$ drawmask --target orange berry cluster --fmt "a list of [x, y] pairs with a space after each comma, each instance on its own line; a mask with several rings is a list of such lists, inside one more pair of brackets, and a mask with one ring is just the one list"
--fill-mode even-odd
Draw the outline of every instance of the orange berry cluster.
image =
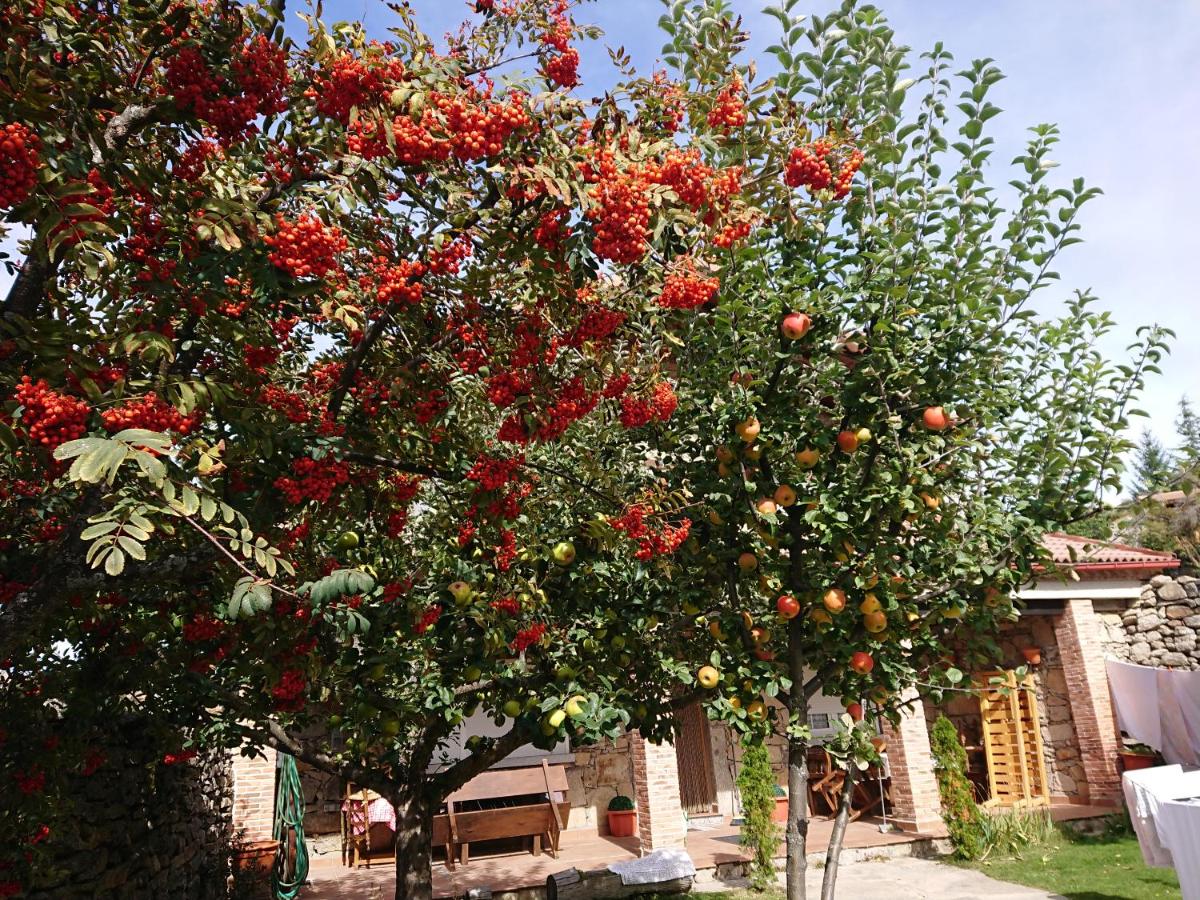
[[565, 226], [565, 221], [569, 215], [569, 211], [565, 208], [557, 208], [542, 215], [533, 233], [534, 241], [540, 246], [547, 250], [553, 251], [559, 249], [567, 237], [568, 232]]
[[637, 542], [638, 548], [635, 555], [638, 560], [647, 561], [658, 555], [673, 553], [687, 538], [690, 533], [691, 520], [684, 517], [676, 527], [665, 523], [655, 531], [644, 521], [651, 511], [645, 504], [633, 504], [627, 508], [621, 516], [610, 520], [611, 527]]
[[625, 313], [605, 307], [599, 304], [590, 304], [577, 326], [569, 333], [564, 342], [567, 346], [579, 348], [588, 342], [601, 342], [612, 336], [625, 322], [627, 318]]
[[709, 201], [707, 181], [713, 174], [714, 169], [702, 163], [699, 149], [692, 148], [687, 150], [673, 149], [667, 153], [655, 180], [659, 183], [672, 188], [681, 202], [693, 209], [699, 209]]
[[365, 290], [374, 287], [376, 299], [383, 306], [395, 304], [409, 306], [419, 304], [423, 297], [423, 289], [421, 281], [427, 271], [424, 264], [403, 259], [397, 264], [391, 264], [385, 256], [379, 255], [373, 260], [371, 274], [360, 277], [360, 286]]
[[438, 275], [442, 274], [457, 275], [460, 270], [462, 262], [473, 254], [473, 244], [469, 238], [464, 237], [457, 239], [437, 250], [429, 253], [428, 268], [431, 275]]
[[622, 425], [628, 428], [639, 427], [653, 421], [665, 422], [670, 419], [678, 405], [678, 400], [670, 384], [666, 382], [658, 382], [648, 399], [627, 394], [621, 397], [621, 412], [619, 417]]
[[86, 433], [86, 424], [90, 409], [86, 402], [52, 390], [44, 380], [40, 379], [35, 383], [29, 376], [23, 376], [15, 392], [14, 398], [22, 409], [21, 422], [31, 441], [51, 450], [66, 442], [80, 438]]
[[288, 711], [297, 711], [304, 706], [303, 695], [307, 686], [306, 680], [303, 670], [296, 668], [289, 668], [281, 673], [279, 680], [273, 688], [271, 692], [275, 700], [276, 709]]
[[173, 431], [184, 437], [192, 432], [202, 419], [202, 415], [198, 410], [186, 416], [152, 392], [137, 400], [130, 401], [118, 407], [101, 412], [102, 423], [106, 430], [112, 433], [131, 428], [138, 428], [158, 432]]
[[337, 268], [336, 255], [347, 248], [348, 244], [339, 228], [327, 226], [319, 219], [311, 215], [303, 215], [295, 221], [288, 221], [280, 214], [276, 219], [278, 227], [276, 234], [264, 237], [264, 243], [273, 249], [268, 258], [274, 265], [295, 278], [309, 277], [322, 278]]
[[392, 156], [403, 166], [416, 166], [429, 162], [443, 161], [449, 157], [452, 149], [449, 142], [435, 138], [430, 129], [436, 124], [432, 115], [427, 109], [419, 122], [405, 115], [395, 117], [392, 122], [393, 145], [389, 146], [384, 134], [374, 120], [366, 118], [359, 119], [351, 126], [347, 139], [348, 150], [366, 159], [382, 158]]
[[543, 71], [547, 79], [554, 84], [567, 89], [576, 87], [580, 82], [578, 75], [578, 69], [580, 58], [578, 51], [574, 48], [568, 48], [564, 51], [547, 56], [543, 63]]
[[443, 95], [432, 95], [432, 101], [444, 120], [444, 128], [447, 134], [455, 157], [463, 161], [471, 161], [496, 156], [502, 151], [507, 140], [515, 133], [530, 126], [532, 121], [524, 105], [524, 96], [514, 92], [507, 102], [487, 102], [474, 90], [465, 95], [451, 98]]
[[716, 295], [720, 287], [719, 279], [699, 277], [694, 259], [689, 256], [683, 258], [675, 264], [671, 273], [667, 275], [662, 292], [658, 299], [658, 305], [663, 308], [678, 309], [695, 309], [709, 303]]
[[36, 174], [39, 163], [40, 140], [28, 127], [19, 123], [9, 123], [0, 128], [0, 209], [13, 207], [23, 202], [31, 193], [36, 183]]
[[618, 170], [612, 152], [605, 150], [600, 152], [597, 166], [585, 173], [595, 186], [590, 189], [589, 196], [596, 204], [587, 211], [587, 217], [596, 221], [593, 249], [600, 257], [627, 264], [640, 261], [648, 248], [650, 212], [648, 189], [649, 181], [635, 165], [623, 172]]
[[236, 81], [228, 83], [212, 71], [196, 47], [184, 47], [167, 62], [165, 69], [166, 84], [179, 109], [193, 112], [197, 117], [211, 126], [226, 145], [256, 131], [255, 120], [259, 115], [268, 116], [287, 110], [283, 91], [290, 82], [285, 51], [260, 33], [244, 47], [231, 64]]
[[352, 110], [381, 101], [386, 87], [403, 80], [405, 73], [404, 65], [400, 60], [379, 55], [358, 58], [346, 53], [335, 58], [327, 71], [314, 77], [312, 93], [316, 100], [316, 108], [319, 113], [336, 119], [344, 125], [349, 125]]
[[812, 193], [832, 187], [835, 199], [841, 199], [849, 193], [852, 180], [864, 161], [864, 155], [860, 149], [854, 149], [839, 166], [835, 177], [830, 160], [834, 147], [832, 142], [827, 139], [820, 140], [792, 149], [785, 167], [784, 180], [789, 187], [807, 187]]
[[319, 503], [328, 503], [337, 488], [349, 482], [349, 468], [345, 463], [329, 457], [319, 460], [303, 457], [292, 461], [292, 471], [296, 478], [281, 476], [274, 482], [275, 487], [283, 494], [286, 501], [293, 504], [298, 504], [306, 500], [313, 500]]
[[745, 111], [743, 95], [744, 87], [740, 75], [735, 75], [733, 79], [718, 95], [713, 107], [709, 112], [707, 118], [709, 126], [726, 132], [733, 128], [740, 127], [746, 124], [747, 116]]

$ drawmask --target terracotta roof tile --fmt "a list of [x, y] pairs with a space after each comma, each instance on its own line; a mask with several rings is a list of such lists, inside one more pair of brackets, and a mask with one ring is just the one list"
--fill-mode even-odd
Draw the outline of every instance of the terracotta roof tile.
[[1062, 565], [1073, 565], [1076, 569], [1097, 568], [1118, 568], [1124, 565], [1140, 568], [1158, 567], [1164, 569], [1179, 566], [1179, 560], [1169, 553], [1117, 543], [1100, 541], [1082, 536], [1054, 532], [1043, 535], [1043, 543], [1050, 552], [1054, 561]]

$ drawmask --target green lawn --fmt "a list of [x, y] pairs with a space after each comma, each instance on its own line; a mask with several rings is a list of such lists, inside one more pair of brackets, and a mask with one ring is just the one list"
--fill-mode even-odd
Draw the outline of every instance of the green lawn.
[[959, 865], [971, 867], [997, 879], [1039, 888], [1077, 900], [1159, 900], [1181, 896], [1174, 870], [1147, 867], [1143, 862], [1136, 838], [1127, 834], [1108, 834], [1092, 837], [1076, 835], [1068, 832], [1047, 844], [1026, 847], [1018, 857], [1000, 856]]

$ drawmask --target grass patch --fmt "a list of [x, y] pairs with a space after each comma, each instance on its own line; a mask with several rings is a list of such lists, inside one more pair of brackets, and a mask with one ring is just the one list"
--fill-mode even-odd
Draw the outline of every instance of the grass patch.
[[1175, 870], [1151, 868], [1144, 864], [1136, 837], [1120, 827], [1114, 827], [1099, 835], [1091, 836], [1078, 834], [1068, 829], [1058, 829], [1044, 842], [1027, 846], [1015, 853], [997, 852], [982, 860], [952, 863], [961, 867], [972, 868], [997, 879], [1043, 889], [1076, 900], [1174, 900], [1181, 896]]

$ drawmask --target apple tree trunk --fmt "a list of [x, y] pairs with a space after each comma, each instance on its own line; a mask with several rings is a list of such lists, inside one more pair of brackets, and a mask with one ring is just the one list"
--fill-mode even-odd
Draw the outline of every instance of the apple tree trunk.
[[845, 834], [851, 811], [856, 777], [858, 773], [857, 765], [848, 765], [828, 846], [822, 884], [821, 900], [834, 900], [840, 855], [843, 847]]
[[[807, 842], [809, 823], [808, 785], [809, 777], [807, 762], [809, 742], [789, 729], [788, 744], [788, 777], [789, 813], [786, 831], [786, 900], [806, 900]], [[789, 623], [789, 674], [792, 684], [789, 696], [789, 723], [806, 727], [808, 720], [808, 702], [805, 690], [804, 658], [800, 641], [800, 620], [796, 618]]]
[[434, 810], [434, 802], [419, 789], [400, 794], [392, 798], [396, 813], [395, 878], [395, 900], [432, 900], [432, 821]]

